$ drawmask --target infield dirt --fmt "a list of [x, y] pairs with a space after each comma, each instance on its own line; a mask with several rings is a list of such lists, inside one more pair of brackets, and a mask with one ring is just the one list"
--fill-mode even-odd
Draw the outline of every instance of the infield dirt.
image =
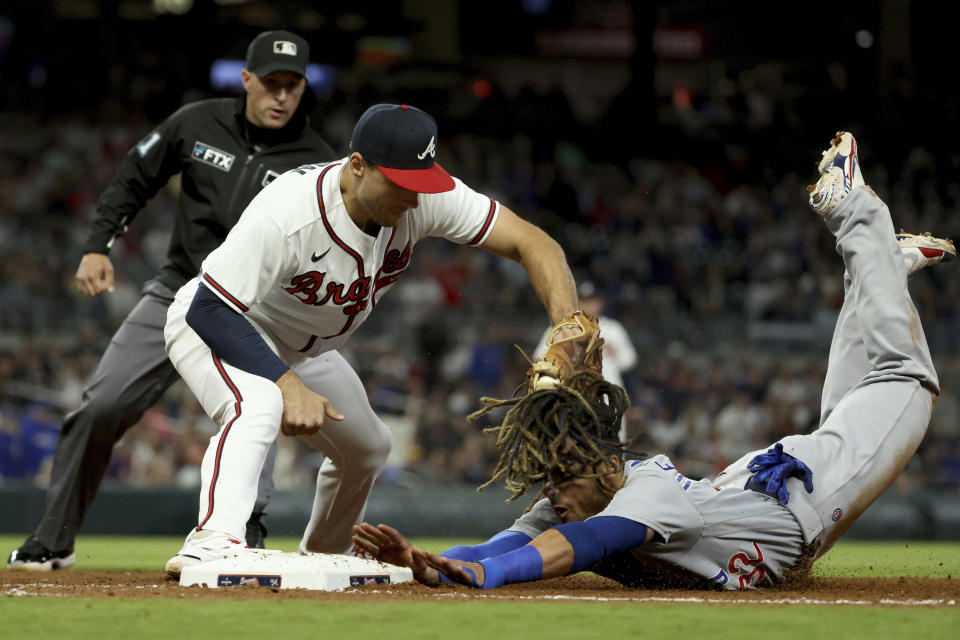
[[66, 571], [50, 573], [5, 571], [0, 579], [0, 594], [9, 597], [122, 598], [254, 599], [277, 600], [358, 601], [380, 600], [395, 601], [418, 601], [434, 598], [557, 599], [595, 601], [701, 601], [720, 604], [752, 601], [773, 604], [818, 604], [898, 606], [956, 606], [960, 599], [960, 579], [903, 577], [895, 578], [809, 578], [792, 585], [753, 591], [732, 592], [728, 591], [652, 590], [629, 589], [597, 576], [584, 574], [534, 583], [508, 585], [494, 591], [486, 592], [459, 586], [446, 586], [434, 589], [415, 584], [373, 585], [336, 592], [279, 589], [267, 587], [234, 587], [215, 589], [196, 587], [180, 587], [179, 583], [158, 572], [92, 571]]

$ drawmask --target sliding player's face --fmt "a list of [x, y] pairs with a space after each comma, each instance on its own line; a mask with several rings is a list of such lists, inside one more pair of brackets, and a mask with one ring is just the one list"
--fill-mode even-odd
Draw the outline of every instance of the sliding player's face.
[[[583, 478], [572, 475], [580, 470], [574, 466], [565, 472], [556, 471], [551, 474], [553, 485], [551, 489], [549, 481], [545, 486], [544, 495], [550, 500], [555, 513], [563, 523], [585, 520], [603, 510], [609, 503], [615, 490], [611, 491], [611, 484], [615, 480], [616, 472], [603, 478]], [[611, 469], [606, 463], [600, 463], [604, 469]]]

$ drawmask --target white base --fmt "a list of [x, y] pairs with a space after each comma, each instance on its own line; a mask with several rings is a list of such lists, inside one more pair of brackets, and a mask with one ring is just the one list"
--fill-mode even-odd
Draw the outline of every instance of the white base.
[[181, 586], [205, 586], [211, 588], [238, 586], [263, 586], [282, 589], [301, 589], [333, 591], [370, 584], [409, 582], [413, 580], [411, 570], [373, 560], [344, 555], [313, 553], [305, 554], [272, 550], [250, 550], [236, 557], [213, 560], [183, 568], [179, 582]]

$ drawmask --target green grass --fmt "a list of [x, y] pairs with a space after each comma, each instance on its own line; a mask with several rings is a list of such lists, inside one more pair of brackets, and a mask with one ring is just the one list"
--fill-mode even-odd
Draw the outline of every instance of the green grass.
[[[631, 638], [665, 633], [677, 638], [704, 638], [730, 628], [759, 630], [765, 638], [809, 638], [813, 630], [842, 638], [956, 638], [960, 614], [959, 607], [776, 606], [729, 604], [588, 603], [574, 602], [457, 601], [452, 599], [426, 599], [422, 602], [346, 602], [233, 600], [109, 599], [20, 598], [4, 595], [0, 587], [0, 626], [4, 638], [44, 639], [131, 638], [269, 638], [457, 638], [581, 640], [612, 632]], [[960, 544], [931, 542], [891, 543], [843, 541], [815, 566], [816, 575], [882, 577], [919, 576], [960, 578]], [[77, 542], [77, 569], [161, 571], [164, 563], [183, 542], [180, 537], [126, 537], [82, 536]], [[474, 543], [469, 540], [418, 539], [417, 544], [438, 552], [452, 543]], [[0, 536], [0, 552], [5, 553], [22, 542], [24, 536]], [[298, 541], [293, 538], [271, 538], [271, 547], [293, 551]]]
[[839, 638], [955, 638], [957, 613], [950, 610], [833, 607], [763, 607], [551, 602], [524, 603], [508, 602], [377, 602], [374, 606], [362, 603], [291, 601], [228, 601], [62, 600], [50, 598], [10, 599], [0, 600], [0, 613], [5, 637], [30, 639], [67, 638], [73, 640], [123, 638], [127, 639], [178, 638], [366, 638], [469, 639], [590, 640], [613, 632], [623, 638], [649, 638], [661, 634], [676, 638], [709, 638], [732, 628], [757, 630], [761, 638], [808, 638], [815, 632]]
[[819, 576], [842, 577], [893, 577], [910, 576], [941, 578], [951, 577], [960, 579], [960, 543], [926, 541], [912, 542], [841, 541], [813, 566], [813, 574]]

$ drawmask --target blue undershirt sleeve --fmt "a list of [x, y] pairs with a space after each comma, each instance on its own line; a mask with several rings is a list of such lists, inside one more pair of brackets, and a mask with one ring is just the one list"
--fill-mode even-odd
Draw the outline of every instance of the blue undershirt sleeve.
[[584, 570], [603, 558], [625, 550], [640, 546], [646, 541], [648, 527], [629, 519], [617, 516], [597, 516], [581, 522], [573, 522], [560, 525], [555, 528], [568, 540], [574, 550], [574, 561], [570, 571], [571, 574]]
[[[646, 540], [648, 530], [646, 526], [626, 518], [615, 516], [592, 517], [586, 521], [566, 523], [555, 527], [567, 540], [573, 548], [574, 560], [569, 573], [573, 574], [588, 568], [604, 557], [642, 545]], [[538, 580], [542, 577], [542, 556], [535, 546], [528, 544], [497, 556], [485, 558], [479, 562], [484, 568], [484, 584], [478, 586], [483, 589], [491, 589], [506, 584]]]
[[289, 368], [270, 347], [251, 324], [240, 314], [236, 312], [205, 286], [200, 283], [186, 315], [186, 322], [212, 350], [216, 354], [225, 362], [246, 372], [263, 377], [276, 382]]
[[454, 559], [474, 562], [478, 562], [486, 558], [500, 555], [527, 544], [531, 541], [531, 537], [521, 532], [505, 530], [500, 532], [482, 544], [468, 546], [460, 545], [449, 548], [440, 555]]

